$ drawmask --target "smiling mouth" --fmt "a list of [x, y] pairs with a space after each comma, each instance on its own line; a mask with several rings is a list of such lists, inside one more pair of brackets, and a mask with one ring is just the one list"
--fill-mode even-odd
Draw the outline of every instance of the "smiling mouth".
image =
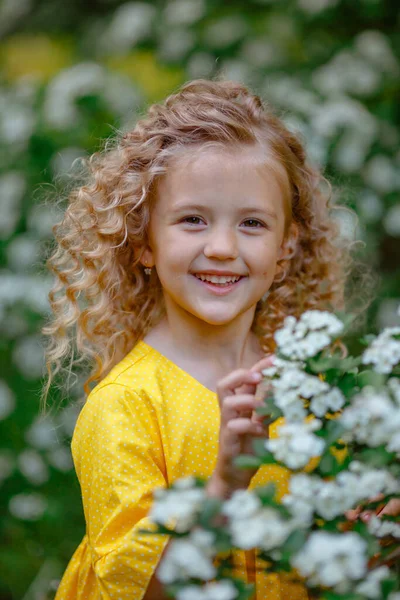
[[196, 278], [204, 283], [218, 287], [228, 287], [233, 285], [242, 279], [243, 277], [239, 275], [237, 276], [221, 276], [209, 275], [193, 274]]

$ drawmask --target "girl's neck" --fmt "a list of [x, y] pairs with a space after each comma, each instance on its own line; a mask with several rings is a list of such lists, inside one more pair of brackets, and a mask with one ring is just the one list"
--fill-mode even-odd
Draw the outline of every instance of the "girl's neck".
[[208, 333], [205, 326], [201, 332], [195, 329], [182, 326], [173, 328], [166, 317], [145, 336], [144, 341], [156, 349], [174, 362], [188, 370], [190, 365], [198, 365], [200, 369], [207, 369], [210, 374], [211, 379], [220, 378], [237, 368], [249, 368], [264, 356], [257, 336], [250, 329], [248, 324], [246, 328], [242, 322], [236, 329], [226, 330], [219, 329], [215, 327], [213, 333]]

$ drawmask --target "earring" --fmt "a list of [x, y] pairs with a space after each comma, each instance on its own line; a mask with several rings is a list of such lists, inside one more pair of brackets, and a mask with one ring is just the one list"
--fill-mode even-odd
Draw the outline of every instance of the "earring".
[[146, 267], [145, 266], [144, 271], [146, 274], [147, 275], [149, 276], [151, 273], [151, 269], [152, 271], [151, 267], [149, 268], [150, 267]]

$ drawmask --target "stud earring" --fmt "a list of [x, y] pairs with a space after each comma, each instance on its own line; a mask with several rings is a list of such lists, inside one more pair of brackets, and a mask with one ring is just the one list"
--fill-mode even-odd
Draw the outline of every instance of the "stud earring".
[[151, 269], [152, 271], [151, 267], [149, 268], [150, 267], [146, 267], [145, 266], [144, 271], [146, 274], [147, 275], [149, 276], [151, 273]]

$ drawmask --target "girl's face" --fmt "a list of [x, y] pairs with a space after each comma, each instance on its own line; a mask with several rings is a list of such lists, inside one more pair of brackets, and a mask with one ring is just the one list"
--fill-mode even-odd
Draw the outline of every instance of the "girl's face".
[[[227, 325], [248, 311], [254, 311], [257, 303], [271, 285], [282, 250], [285, 224], [284, 194], [272, 170], [261, 164], [254, 149], [245, 148], [235, 152], [215, 149], [199, 152], [188, 150], [189, 159], [178, 158], [159, 183], [157, 199], [150, 218], [149, 236], [150, 244], [142, 254], [141, 263], [155, 267], [163, 289], [167, 313], [185, 311], [196, 318], [211, 325]], [[227, 279], [240, 278], [236, 283], [208, 283], [199, 279], [209, 278], [213, 275], [225, 275]]]

